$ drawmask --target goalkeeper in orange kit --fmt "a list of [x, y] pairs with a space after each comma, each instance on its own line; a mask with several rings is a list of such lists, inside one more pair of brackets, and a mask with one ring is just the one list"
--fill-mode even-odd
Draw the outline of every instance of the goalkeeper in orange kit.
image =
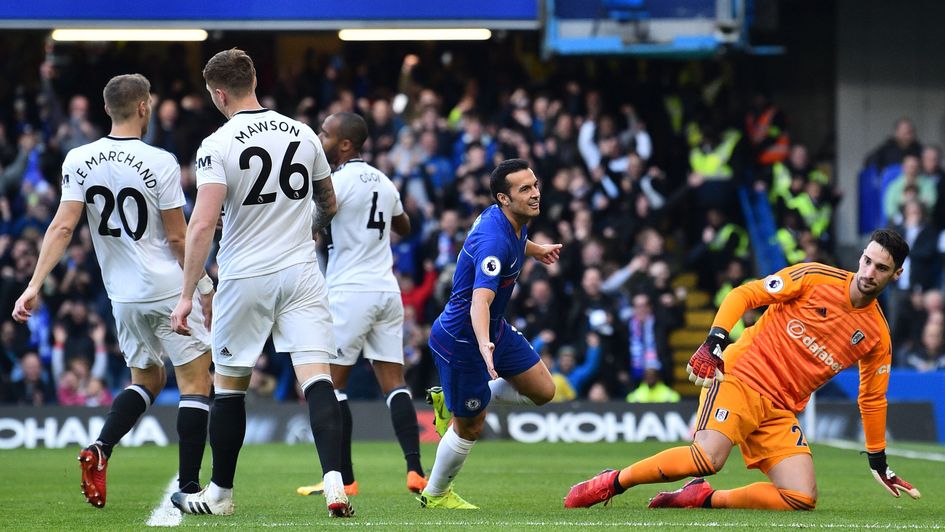
[[[903, 491], [916, 500], [921, 493], [887, 467], [885, 452], [886, 397], [891, 359], [889, 330], [876, 298], [889, 283], [898, 279], [910, 248], [900, 235], [890, 230], [875, 230], [861, 256], [856, 274], [814, 262], [791, 266], [761, 280], [749, 282], [732, 291], [722, 303], [706, 341], [689, 360], [690, 380], [707, 388], [701, 398], [693, 444], [669, 449], [620, 470], [608, 470], [571, 488], [563, 503], [567, 508], [581, 508], [604, 502], [636, 485], [673, 481], [696, 476], [679, 490], [660, 493], [650, 501], [650, 508], [730, 508], [784, 510], [812, 510], [816, 506], [817, 492], [812, 456], [796, 417], [814, 391], [844, 369], [858, 363], [860, 376], [858, 403], [864, 428], [869, 465], [874, 478], [896, 498]], [[703, 478], [719, 471], [737, 443], [748, 467], [759, 469], [771, 480], [728, 490], [713, 490]], [[738, 341], [728, 346], [728, 332], [747, 309], [769, 306], [756, 325], [746, 330]]]

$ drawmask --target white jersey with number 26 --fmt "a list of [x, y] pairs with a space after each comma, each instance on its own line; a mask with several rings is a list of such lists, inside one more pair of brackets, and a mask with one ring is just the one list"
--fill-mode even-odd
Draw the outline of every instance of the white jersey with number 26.
[[312, 239], [311, 224], [313, 209], [313, 182], [330, 176], [331, 171], [319, 139], [309, 126], [268, 109], [238, 112], [223, 126], [203, 141], [197, 153], [196, 178], [198, 188], [207, 183], [223, 184], [228, 188], [224, 202], [223, 235], [217, 259], [220, 279], [232, 279], [259, 276], [275, 272], [296, 264], [316, 261], [315, 245]]
[[62, 167], [62, 202], [71, 201], [86, 203], [86, 211], [93, 243], [107, 293], [112, 301], [123, 303], [148, 302], [172, 297], [180, 293], [183, 279], [182, 271], [168, 244], [160, 211], [184, 206], [185, 200], [180, 181], [180, 167], [175, 157], [166, 151], [150, 146], [138, 139], [107, 136], [94, 142], [75, 148], [68, 153]]
[[390, 240], [391, 218], [404, 212], [399, 193], [389, 178], [380, 171], [360, 159], [352, 159], [336, 170], [332, 177], [338, 209], [330, 225], [331, 240], [326, 275], [329, 290], [388, 292], [399, 292], [399, 286], [392, 270], [393, 263]]

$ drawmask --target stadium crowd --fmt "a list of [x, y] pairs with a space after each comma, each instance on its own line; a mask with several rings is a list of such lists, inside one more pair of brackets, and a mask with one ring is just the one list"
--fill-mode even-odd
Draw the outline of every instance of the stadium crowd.
[[[310, 51], [302, 68], [261, 66], [259, 91], [264, 105], [317, 127], [327, 113], [357, 111], [368, 120], [371, 135], [362, 156], [389, 176], [399, 188], [414, 231], [394, 244], [395, 266], [405, 305], [404, 343], [408, 382], [417, 397], [436, 378], [426, 340], [430, 323], [448, 298], [452, 271], [466, 233], [480, 211], [491, 203], [488, 176], [498, 161], [516, 156], [529, 160], [542, 182], [542, 214], [529, 228], [533, 241], [564, 243], [560, 262], [548, 268], [525, 263], [508, 318], [532, 343], [551, 369], [558, 389], [556, 400], [675, 400], [670, 332], [685, 325], [686, 300], [695, 289], [720, 302], [726, 291], [755, 275], [750, 244], [735, 189], [742, 185], [767, 195], [776, 219], [777, 238], [789, 263], [814, 260], [832, 263], [831, 215], [840, 198], [825, 167], [817, 166], [805, 145], [790, 142], [787, 118], [760, 93], [743, 109], [727, 69], [653, 62], [650, 77], [622, 75], [607, 83], [586, 65], [547, 72], [494, 50], [483, 60], [435, 53], [398, 57], [399, 73], [375, 80], [370, 59], [353, 54], [323, 57]], [[180, 162], [188, 213], [195, 194], [193, 158], [201, 140], [221, 124], [221, 118], [172, 48], [163, 59], [110, 72], [104, 65], [136, 65], [117, 50], [73, 50], [66, 61], [49, 59], [31, 68], [0, 113], [0, 402], [18, 404], [108, 405], [113, 391], [126, 385], [129, 376], [114, 337], [114, 323], [85, 223], [43, 289], [43, 303], [26, 325], [15, 324], [9, 314], [32, 273], [43, 234], [58, 205], [61, 161], [68, 150], [101, 137], [105, 123], [100, 94], [88, 90], [112, 75], [139, 70], [153, 82], [153, 117], [145, 141], [173, 153]], [[945, 298], [942, 294], [942, 268], [945, 179], [937, 146], [921, 146], [908, 119], [897, 123], [893, 137], [870, 155], [869, 165], [902, 165], [883, 202], [888, 223], [898, 227], [913, 247], [907, 270], [886, 301], [895, 346], [895, 365], [925, 371], [945, 368]], [[254, 396], [293, 400], [297, 394], [290, 363], [270, 349], [258, 362], [251, 386]], [[376, 396], [373, 379], [356, 378], [371, 369], [358, 365], [347, 393], [352, 398]], [[694, 272], [698, 281], [688, 287], [672, 281], [682, 272]]]

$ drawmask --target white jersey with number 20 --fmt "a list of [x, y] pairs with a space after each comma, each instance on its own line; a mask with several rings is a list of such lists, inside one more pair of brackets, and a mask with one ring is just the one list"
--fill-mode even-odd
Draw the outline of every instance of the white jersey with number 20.
[[197, 153], [196, 178], [198, 188], [209, 183], [224, 184], [227, 188], [223, 211], [223, 235], [217, 259], [220, 280], [259, 276], [275, 272], [296, 264], [316, 261], [315, 244], [312, 239], [311, 224], [313, 209], [313, 182], [330, 176], [330, 168], [318, 137], [309, 126], [268, 109], [238, 112], [223, 126], [203, 141]]
[[179, 263], [170, 251], [160, 211], [184, 206], [185, 200], [180, 181], [180, 169], [176, 158], [166, 151], [150, 146], [138, 139], [107, 136], [94, 142], [75, 148], [68, 153], [62, 167], [62, 202], [71, 201], [86, 203], [86, 211], [96, 255], [99, 262], [106, 290], [112, 301], [123, 303], [150, 302], [180, 294], [183, 277]]

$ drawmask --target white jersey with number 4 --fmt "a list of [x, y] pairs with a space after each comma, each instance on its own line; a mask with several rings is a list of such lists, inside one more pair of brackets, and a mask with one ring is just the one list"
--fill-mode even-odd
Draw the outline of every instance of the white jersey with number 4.
[[86, 211], [96, 255], [100, 265], [106, 290], [112, 301], [126, 303], [157, 301], [180, 294], [183, 278], [182, 271], [168, 244], [161, 211], [184, 206], [185, 200], [180, 181], [180, 169], [176, 158], [166, 151], [150, 146], [136, 138], [123, 138], [107, 136], [92, 143], [75, 148], [68, 153], [63, 164], [61, 200], [87, 203]]
[[380, 171], [360, 159], [353, 159], [340, 166], [332, 176], [338, 209], [330, 225], [331, 242], [329, 246], [329, 257], [326, 274], [329, 290], [389, 292], [399, 292], [399, 286], [392, 270], [393, 264], [390, 240], [391, 218], [404, 212], [399, 193], [389, 178]]
[[196, 178], [198, 188], [209, 183], [224, 184], [227, 188], [223, 211], [223, 236], [217, 257], [220, 280], [259, 276], [275, 272], [296, 264], [316, 261], [315, 245], [312, 239], [311, 223], [313, 210], [313, 182], [330, 176], [330, 169], [318, 137], [309, 126], [268, 109], [238, 112], [223, 126], [203, 141], [197, 153]]

